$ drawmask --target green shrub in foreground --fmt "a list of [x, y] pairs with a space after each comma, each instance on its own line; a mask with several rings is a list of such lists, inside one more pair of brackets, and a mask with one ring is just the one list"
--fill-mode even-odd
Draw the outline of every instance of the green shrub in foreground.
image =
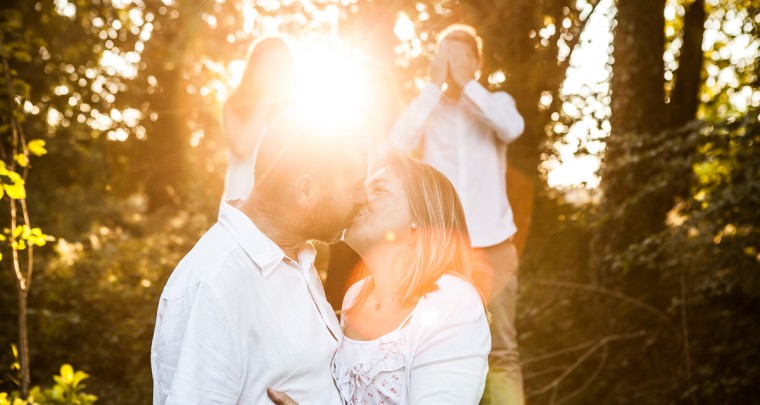
[[94, 404], [97, 399], [96, 396], [82, 392], [86, 385], [80, 383], [90, 376], [82, 371], [75, 371], [72, 366], [68, 364], [63, 364], [60, 369], [60, 374], [53, 377], [55, 383], [51, 388], [43, 389], [39, 387], [33, 387], [27, 399], [19, 398], [16, 392], [10, 394], [6, 393], [0, 393], [0, 405], [89, 405]]

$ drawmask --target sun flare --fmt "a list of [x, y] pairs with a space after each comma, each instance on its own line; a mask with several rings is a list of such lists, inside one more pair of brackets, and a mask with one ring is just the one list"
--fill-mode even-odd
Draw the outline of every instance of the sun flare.
[[313, 42], [295, 43], [293, 48], [297, 69], [296, 104], [299, 109], [310, 115], [311, 122], [329, 126], [338, 124], [352, 126], [360, 124], [367, 114], [367, 84], [362, 74], [364, 58], [360, 51], [340, 42]]
[[[286, 40], [293, 54], [296, 70], [296, 78], [293, 107], [305, 115], [304, 119], [311, 123], [327, 126], [355, 127], [360, 125], [369, 115], [373, 101], [369, 100], [368, 83], [365, 73], [367, 58], [360, 50], [330, 36], [313, 36], [306, 38], [290, 38]], [[224, 70], [227, 77], [227, 89], [234, 89], [239, 83], [245, 68], [245, 60], [236, 59], [229, 62]], [[228, 96], [229, 90], [218, 93], [218, 102], [223, 102]]]

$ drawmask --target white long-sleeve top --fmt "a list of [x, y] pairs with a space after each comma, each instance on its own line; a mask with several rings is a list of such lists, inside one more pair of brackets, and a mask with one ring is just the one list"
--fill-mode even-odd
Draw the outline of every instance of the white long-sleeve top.
[[[490, 332], [482, 300], [473, 285], [458, 277], [451, 275], [442, 275], [436, 283], [439, 289], [423, 296], [407, 319], [395, 330], [373, 341], [357, 341], [344, 337], [333, 360], [333, 374], [344, 401], [349, 404], [380, 403], [405, 405], [446, 404], [466, 405], [479, 403], [483, 393], [488, 369], [488, 357], [491, 346]], [[343, 304], [343, 311], [351, 307], [367, 278], [352, 285], [346, 294]], [[346, 321], [343, 314], [342, 323]]]
[[390, 140], [392, 148], [406, 152], [417, 150], [421, 145], [423, 159], [447, 176], [457, 191], [463, 206], [473, 248], [497, 245], [510, 237], [516, 232], [512, 210], [506, 194], [507, 145], [521, 135], [524, 129], [524, 120], [517, 110], [514, 99], [505, 92], [490, 92], [474, 79], [463, 88], [462, 96], [457, 100], [448, 99], [437, 86], [428, 83], [399, 117], [392, 131]]
[[341, 400], [330, 374], [330, 364], [342, 336], [338, 320], [327, 301], [313, 264], [316, 252], [310, 245], [300, 252], [297, 260], [289, 259], [279, 247], [257, 228], [247, 215], [227, 203], [222, 203], [218, 221], [200, 240], [178, 265], [167, 282], [160, 299], [151, 352], [151, 363], [154, 385], [153, 405], [227, 404], [260, 404], [271, 403], [266, 393], [268, 387], [283, 391], [302, 404], [340, 404]]
[[231, 106], [226, 103], [222, 111], [222, 122], [229, 149], [228, 165], [225, 177], [225, 187], [222, 201], [228, 201], [236, 199], [247, 199], [253, 188], [255, 162], [259, 147], [266, 132], [284, 107], [274, 100], [259, 100], [247, 117], [242, 118], [235, 113]]
[[[239, 117], [226, 106], [222, 112], [222, 124], [228, 139], [230, 150], [228, 154], [228, 164], [225, 176], [225, 183], [222, 201], [227, 201], [237, 199], [247, 199], [253, 187], [255, 159], [259, 144], [267, 127], [265, 122], [258, 116], [254, 114], [244, 120]], [[244, 154], [233, 152], [232, 148], [239, 147], [231, 144], [229, 140], [235, 137], [247, 137], [251, 139], [239, 143], [249, 144]]]

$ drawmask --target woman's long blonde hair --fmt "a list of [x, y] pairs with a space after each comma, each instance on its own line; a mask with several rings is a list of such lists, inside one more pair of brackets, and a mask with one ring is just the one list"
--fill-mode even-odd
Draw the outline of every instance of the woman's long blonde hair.
[[[427, 163], [396, 153], [386, 155], [385, 166], [391, 170], [401, 179], [404, 190], [408, 197], [410, 210], [417, 227], [410, 242], [409, 249], [402, 254], [398, 263], [406, 268], [393, 298], [405, 306], [414, 304], [427, 293], [437, 289], [436, 282], [443, 274], [451, 274], [470, 281], [471, 277], [471, 247], [464, 212], [457, 193], [450, 181], [441, 173]], [[353, 305], [346, 312], [360, 308], [375, 283], [366, 282]]]

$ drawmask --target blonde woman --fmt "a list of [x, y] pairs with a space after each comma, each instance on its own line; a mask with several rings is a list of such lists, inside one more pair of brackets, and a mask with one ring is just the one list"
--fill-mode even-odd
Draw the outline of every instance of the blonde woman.
[[[423, 162], [393, 153], [384, 167], [373, 174], [367, 181], [368, 204], [356, 217], [345, 233], [345, 241], [359, 253], [366, 264], [368, 276], [352, 286], [344, 298], [341, 320], [344, 337], [333, 360], [333, 376], [346, 404], [477, 404], [483, 394], [491, 342], [486, 313], [482, 296], [470, 281], [470, 246], [463, 211], [454, 188], [444, 175]], [[294, 404], [285, 394], [270, 389], [269, 396], [277, 403]]]

